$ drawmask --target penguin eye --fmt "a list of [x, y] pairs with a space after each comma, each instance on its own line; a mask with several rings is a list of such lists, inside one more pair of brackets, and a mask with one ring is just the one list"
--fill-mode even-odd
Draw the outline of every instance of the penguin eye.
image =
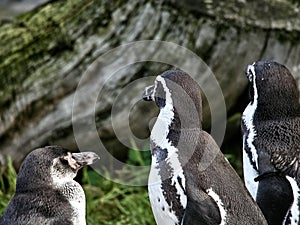
[[165, 99], [157, 97], [155, 97], [155, 101], [157, 105], [159, 108], [163, 108], [164, 107], [166, 103], [165, 104]]
[[255, 75], [255, 70], [254, 65], [249, 65], [247, 68], [246, 75], [250, 82], [252, 83], [254, 78], [256, 77], [254, 77]]
[[246, 73], [246, 75], [249, 81], [252, 82], [253, 80], [253, 75], [251, 71], [249, 69]]
[[60, 160], [61, 164], [65, 166], [69, 165], [68, 160], [64, 158], [60, 158]]

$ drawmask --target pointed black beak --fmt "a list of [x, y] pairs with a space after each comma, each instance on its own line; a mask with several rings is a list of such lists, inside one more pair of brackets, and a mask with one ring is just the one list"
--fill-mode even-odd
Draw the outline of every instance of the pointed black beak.
[[90, 165], [97, 161], [97, 160], [101, 158], [95, 153], [93, 152], [82, 152], [78, 153], [72, 153], [72, 158], [75, 162], [76, 165], [77, 163], [77, 167], [81, 167], [80, 168], [86, 165]]
[[145, 88], [143, 95], [143, 100], [148, 101], [154, 101], [154, 85], [150, 86], [149, 86]]

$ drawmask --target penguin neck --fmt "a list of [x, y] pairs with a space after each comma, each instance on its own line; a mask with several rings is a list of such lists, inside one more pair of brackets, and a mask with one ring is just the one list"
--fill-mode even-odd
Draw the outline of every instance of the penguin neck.
[[16, 184], [16, 193], [20, 193], [35, 190], [40, 190], [42, 187], [43, 189], [43, 190], [52, 189], [51, 186], [51, 178], [44, 175], [37, 174], [33, 174], [30, 176], [29, 172], [27, 176], [18, 176]]
[[[161, 108], [160, 112], [152, 130], [151, 135], [151, 140], [154, 146], [158, 146], [163, 149], [166, 148], [169, 150], [168, 146], [171, 146], [177, 149], [178, 148], [183, 145], [190, 144], [194, 143], [185, 143], [187, 139], [190, 141], [192, 136], [198, 137], [198, 136], [202, 130], [201, 126], [201, 122], [198, 115], [189, 115], [195, 113], [183, 112], [182, 108], [180, 109], [181, 113], [180, 115], [177, 110], [173, 107], [169, 105], [164, 106], [166, 107]], [[180, 153], [185, 154], [178, 150], [178, 154], [181, 159]]]
[[255, 113], [255, 117], [258, 121], [273, 120], [280, 120], [286, 118], [299, 117], [300, 115], [300, 106], [298, 100], [291, 101], [287, 99], [273, 99], [262, 97], [261, 99], [259, 98], [257, 105], [257, 109], [258, 109]]
[[[168, 104], [167, 104], [162, 108], [161, 107], [160, 112], [154, 125], [151, 134], [151, 140], [156, 144], [154, 145], [162, 147], [165, 146], [168, 141], [169, 143], [168, 135], [170, 131], [170, 129], [172, 129], [172, 124], [174, 123], [175, 115], [174, 109], [172, 105]], [[173, 127], [174, 128], [177, 130], [177, 128]]]

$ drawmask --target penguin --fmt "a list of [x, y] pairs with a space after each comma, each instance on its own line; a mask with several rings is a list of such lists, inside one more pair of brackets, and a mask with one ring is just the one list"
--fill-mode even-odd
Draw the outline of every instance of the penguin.
[[246, 189], [241, 179], [225, 158], [213, 138], [202, 129], [202, 113], [201, 90], [198, 84], [186, 73], [180, 70], [169, 70], [157, 76], [153, 85], [145, 88], [143, 95], [143, 100], [155, 102], [160, 110], [159, 114], [150, 134], [150, 145], [152, 160], [148, 181], [148, 189], [151, 206], [157, 225], [230, 225], [234, 224], [245, 225], [253, 224], [266, 225], [266, 221], [261, 211]]
[[299, 225], [300, 188], [299, 184], [300, 180], [300, 171], [299, 167], [300, 159], [300, 114], [299, 93], [296, 82], [289, 70], [283, 65], [273, 61], [257, 61], [247, 67], [246, 74], [250, 84], [250, 102], [242, 114], [243, 158], [244, 181], [247, 188], [262, 210], [269, 225]]
[[73, 180], [78, 172], [83, 166], [92, 164], [99, 158], [97, 154], [90, 152], [72, 153], [58, 146], [45, 146], [47, 147], [36, 149], [29, 153], [21, 164], [16, 183], [16, 192], [10, 202], [4, 214], [0, 219], [0, 225], [34, 225], [38, 224], [42, 225], [86, 225], [85, 212], [85, 194], [80, 184]]

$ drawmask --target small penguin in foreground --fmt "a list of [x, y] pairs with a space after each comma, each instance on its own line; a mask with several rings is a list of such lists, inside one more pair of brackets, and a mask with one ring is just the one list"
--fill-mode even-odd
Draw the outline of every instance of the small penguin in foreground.
[[201, 129], [202, 113], [201, 91], [199, 85], [185, 72], [178, 70], [169, 70], [156, 77], [154, 85], [146, 88], [142, 98], [147, 101], [154, 101], [160, 110], [159, 114], [150, 135], [150, 145], [152, 156], [152, 161], [148, 184], [149, 196], [153, 213], [157, 224], [162, 225], [230, 225], [234, 224], [245, 225], [267, 225], [265, 219], [261, 211], [246, 189], [242, 181], [221, 152], [218, 146], [210, 135]]
[[17, 177], [16, 188], [16, 192], [14, 196], [11, 200], [4, 214], [0, 219], [0, 225], [86, 225], [85, 212], [85, 194], [80, 184], [73, 180], [79, 169], [86, 165], [92, 164], [99, 158], [97, 154], [90, 152], [72, 153], [58, 146], [49, 146], [37, 149], [28, 154], [22, 163]]
[[271, 61], [258, 61], [247, 67], [246, 75], [250, 83], [250, 102], [244, 111], [242, 117], [243, 149], [243, 155], [244, 177], [246, 186], [260, 207], [270, 225], [296, 225], [300, 224], [300, 213], [299, 209], [300, 197], [300, 188], [299, 184], [300, 180], [300, 114], [299, 93], [296, 82], [289, 70], [284, 65]]

